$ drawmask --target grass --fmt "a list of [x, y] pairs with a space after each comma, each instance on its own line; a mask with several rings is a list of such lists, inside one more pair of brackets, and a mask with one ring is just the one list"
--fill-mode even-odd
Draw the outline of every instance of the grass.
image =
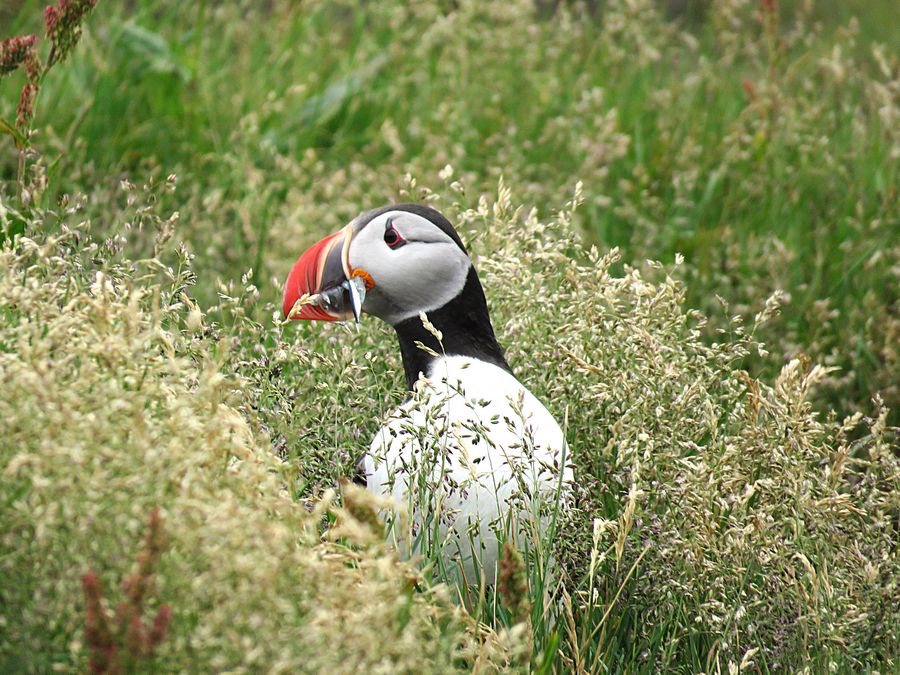
[[[69, 59], [43, 75], [28, 154], [0, 135], [0, 220], [4, 226], [0, 360], [3, 377], [0, 566], [13, 584], [0, 584], [0, 663], [6, 671], [86, 666], [84, 573], [97, 572], [111, 609], [139, 551], [148, 516], [160, 506], [167, 538], [144, 609], [149, 622], [163, 604], [173, 609], [166, 637], [150, 652], [128, 652], [149, 669], [358, 670], [391, 663], [391, 670], [679, 671], [896, 669], [896, 578], [898, 368], [897, 41], [889, 2], [849, 3], [691, 3], [690, 13], [672, 18], [647, 1], [608, 2], [592, 16], [567, 5], [543, 16], [529, 3], [283, 3], [183, 4], [137, 1], [122, 7], [100, 3]], [[523, 571], [508, 557], [511, 578], [527, 577], [527, 596], [443, 587], [440, 567], [416, 571], [382, 546], [366, 494], [348, 494], [338, 507], [330, 491], [402, 396], [402, 371], [389, 330], [370, 320], [356, 336], [330, 325], [282, 325], [274, 319], [282, 278], [302, 248], [370, 206], [408, 199], [428, 201], [450, 216], [474, 251], [500, 339], [517, 374], [566, 423], [580, 488], [555, 541], [537, 541]], [[0, 11], [4, 34], [40, 33], [41, 5], [27, 0]], [[22, 71], [0, 79], [0, 119], [15, 120]], [[559, 563], [562, 581], [541, 572], [550, 557]], [[439, 562], [440, 543], [424, 557]]]

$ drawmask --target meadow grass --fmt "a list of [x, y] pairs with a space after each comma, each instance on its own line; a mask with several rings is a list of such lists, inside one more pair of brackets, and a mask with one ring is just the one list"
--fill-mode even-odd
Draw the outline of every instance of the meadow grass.
[[[149, 626], [163, 606], [173, 613], [164, 638], [151, 650], [114, 628], [111, 638], [133, 669], [335, 670], [736, 671], [896, 669], [897, 638], [898, 402], [898, 63], [890, 2], [865, 3], [851, 19], [849, 3], [691, 2], [694, 12], [674, 19], [647, 0], [610, 1], [592, 13], [571, 5], [536, 12], [532, 3], [166, 3], [138, 0], [121, 7], [100, 3], [73, 54], [43, 75], [26, 151], [0, 134], [2, 450], [0, 454], [1, 572], [0, 663], [6, 671], [85, 666], [98, 647], [83, 631], [102, 617], [81, 585], [90, 569], [103, 584], [110, 623], [123, 578], [144, 578], [135, 563], [152, 509], [160, 507], [167, 541], [148, 577], [157, 581], [139, 606]], [[553, 541], [537, 541], [523, 563], [510, 552], [502, 591], [442, 586], [440, 541], [414, 567], [383, 546], [372, 499], [352, 490], [336, 503], [333, 489], [403, 395], [402, 371], [389, 330], [371, 320], [352, 336], [339, 326], [283, 325], [276, 315], [281, 281], [300, 250], [367, 208], [394, 200], [426, 201], [449, 215], [474, 253], [501, 342], [517, 375], [565, 422], [579, 487]], [[41, 32], [40, 3], [1, 9], [2, 35]], [[25, 72], [0, 78], [0, 119], [14, 120]]]

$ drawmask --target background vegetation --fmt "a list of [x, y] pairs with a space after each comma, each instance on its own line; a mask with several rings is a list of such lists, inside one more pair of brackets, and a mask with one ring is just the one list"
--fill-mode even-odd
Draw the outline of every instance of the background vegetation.
[[[0, 665], [21, 671], [85, 663], [108, 641], [146, 668], [377, 669], [697, 670], [896, 668], [898, 463], [893, 425], [898, 420], [900, 69], [891, 3], [612, 1], [588, 6], [540, 3], [167, 3], [99, 4], [69, 60], [43, 74], [28, 143], [0, 134], [2, 448], [0, 498], [0, 586]], [[582, 490], [555, 552], [566, 575], [561, 587], [530, 575], [526, 621], [505, 601], [456, 607], [449, 590], [381, 548], [364, 495], [346, 512], [328, 494], [402, 394], [402, 373], [389, 330], [371, 320], [353, 337], [333, 325], [281, 325], [273, 315], [288, 266], [307, 245], [369, 207], [400, 199], [428, 200], [452, 218], [476, 254], [497, 329], [516, 372], [567, 425]], [[131, 570], [157, 581], [139, 606], [149, 625], [169, 606], [172, 620], [152, 651], [116, 628], [119, 587]], [[0, 37], [44, 32], [40, 2], [15, 2], [0, 9]], [[85, 572], [95, 570], [108, 596], [109, 641], [84, 635], [100, 615], [81, 586]], [[0, 119], [15, 121], [25, 68], [0, 79]], [[166, 545], [136, 565], [148, 519], [160, 506]]]

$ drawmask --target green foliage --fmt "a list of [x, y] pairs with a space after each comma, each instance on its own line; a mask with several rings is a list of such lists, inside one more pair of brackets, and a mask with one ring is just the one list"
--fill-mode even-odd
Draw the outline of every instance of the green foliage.
[[[900, 404], [898, 353], [897, 55], [868, 36], [884, 36], [894, 3], [867, 3], [859, 19], [829, 23], [830, 3], [695, 2], [690, 25], [668, 18], [650, 0], [611, 0], [591, 14], [572, 4], [535, 14], [532, 3], [100, 3], [66, 62], [43, 76], [27, 158], [8, 134], [0, 137], [0, 578], [0, 670], [86, 668], [84, 573], [93, 570], [110, 598], [128, 576], [150, 512], [160, 507], [167, 533], [146, 615], [170, 605], [173, 622], [145, 665], [155, 670], [432, 670], [530, 668], [540, 671], [894, 670], [898, 640], [896, 531], [900, 482], [894, 424]], [[522, 563], [510, 553], [504, 590], [446, 588], [438, 566], [424, 572], [398, 560], [373, 529], [375, 502], [348, 487], [341, 508], [331, 492], [402, 397], [401, 368], [390, 329], [368, 320], [357, 334], [339, 325], [281, 324], [277, 307], [283, 275], [306, 245], [368, 208], [396, 199], [431, 202], [457, 225], [475, 255], [499, 337], [517, 374], [565, 424], [580, 488], [555, 541], [542, 541]], [[14, 72], [0, 84], [0, 119], [14, 120], [26, 74]], [[25, 1], [9, 30], [19, 35], [43, 31], [39, 5]]]
[[[192, 224], [185, 232], [217, 275], [235, 279], [251, 265], [261, 279], [283, 274], [298, 238], [332, 229], [365, 208], [397, 198], [406, 171], [434, 185], [440, 170], [449, 163], [473, 194], [492, 190], [501, 174], [529, 204], [558, 205], [581, 179], [587, 199], [576, 220], [594, 244], [620, 247], [627, 263], [684, 253], [689, 303], [712, 315], [717, 294], [749, 321], [775, 289], [783, 289], [786, 312], [763, 330], [775, 359], [753, 359], [747, 367], [773, 378], [785, 361], [803, 354], [834, 368], [818, 389], [821, 404], [848, 413], [867, 406], [877, 391], [898, 415], [897, 236], [897, 57], [888, 44], [872, 40], [891, 19], [891, 2], [867, 3], [858, 21], [847, 16], [845, 3], [803, 2], [777, 4], [737, 0], [705, 4], [702, 21], [686, 26], [666, 20], [651, 0], [611, 1], [595, 16], [565, 4], [549, 17], [536, 17], [530, 3], [306, 3], [165, 4], [146, 0], [127, 10], [104, 7], [101, 31], [85, 33], [89, 44], [42, 85], [54, 105], [43, 110], [44, 142], [56, 143], [68, 153], [58, 187], [66, 191], [96, 186], [118, 172], [189, 177], [174, 207]], [[214, 273], [201, 280], [203, 298], [212, 299]], [[14, 101], [3, 96], [0, 115], [9, 118]], [[37, 30], [24, 20], [16, 28]]]
[[[575, 588], [572, 604], [587, 627], [606, 621], [595, 643], [581, 644], [575, 627], [568, 646], [573, 664], [635, 669], [636, 661], [652, 671], [683, 667], [708, 672], [745, 661], [765, 670], [793, 670], [808, 662], [854, 670], [892, 658], [897, 648], [899, 612], [893, 600], [899, 570], [895, 550], [900, 462], [890, 446], [896, 439], [886, 428], [887, 409], [879, 407], [871, 419], [858, 415], [822, 423], [807, 398], [828, 372], [804, 359], [789, 362], [771, 386], [736, 367], [753, 348], [764, 314], [749, 331], [735, 317], [721, 342], [708, 346], [701, 337], [707, 319], [694, 310], [684, 311], [685, 288], [676, 278], [677, 266], [652, 265], [647, 273], [626, 267], [624, 276], [610, 274], [619, 252], [582, 251], [571, 225], [577, 198], [551, 221], [542, 222], [516, 208], [502, 187], [497, 202], [456, 218], [487, 225], [489, 258], [480, 262], [504, 333], [518, 336], [508, 354], [527, 382], [540, 385], [544, 398], [566, 408], [554, 411], [567, 417], [580, 494], [566, 524], [561, 554]], [[588, 585], [600, 592], [600, 601], [587, 591]], [[548, 372], [548, 362], [563, 364]]]
[[[445, 588], [414, 592], [419, 575], [386, 549], [381, 537], [332, 504], [333, 491], [314, 505], [296, 500], [298, 477], [245, 422], [238, 409], [255, 396], [235, 372], [232, 342], [244, 337], [238, 328], [228, 333], [210, 331], [188, 294], [192, 281], [186, 251], [132, 262], [119, 253], [128, 231], [107, 240], [95, 239], [76, 211], [58, 218], [49, 213], [0, 251], [0, 410], [4, 442], [0, 455], [0, 570], [0, 662], [3, 670], [43, 671], [86, 663], [85, 625], [99, 608], [85, 605], [81, 577], [91, 569], [109, 590], [126, 577], [152, 511], [159, 507], [165, 520], [166, 544], [156, 567], [156, 588], [150, 609], [163, 602], [172, 608], [171, 634], [158, 645], [147, 668], [155, 671], [260, 669], [297, 672], [360, 672], [388, 662], [393, 670], [442, 672], [506, 659], [497, 638], [450, 605]], [[330, 512], [338, 525], [320, 538], [320, 520]]]

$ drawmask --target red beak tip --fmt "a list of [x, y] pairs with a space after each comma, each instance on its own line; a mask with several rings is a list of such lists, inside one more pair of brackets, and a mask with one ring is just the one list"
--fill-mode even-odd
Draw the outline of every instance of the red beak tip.
[[306, 294], [317, 294], [320, 290], [322, 266], [329, 251], [331, 242], [341, 235], [341, 231], [325, 238], [313, 245], [302, 254], [292, 268], [285, 283], [283, 298], [283, 314], [285, 319], [298, 320], [310, 320], [335, 321], [340, 319], [329, 314], [319, 306], [306, 304], [291, 316], [291, 311], [299, 298]]

